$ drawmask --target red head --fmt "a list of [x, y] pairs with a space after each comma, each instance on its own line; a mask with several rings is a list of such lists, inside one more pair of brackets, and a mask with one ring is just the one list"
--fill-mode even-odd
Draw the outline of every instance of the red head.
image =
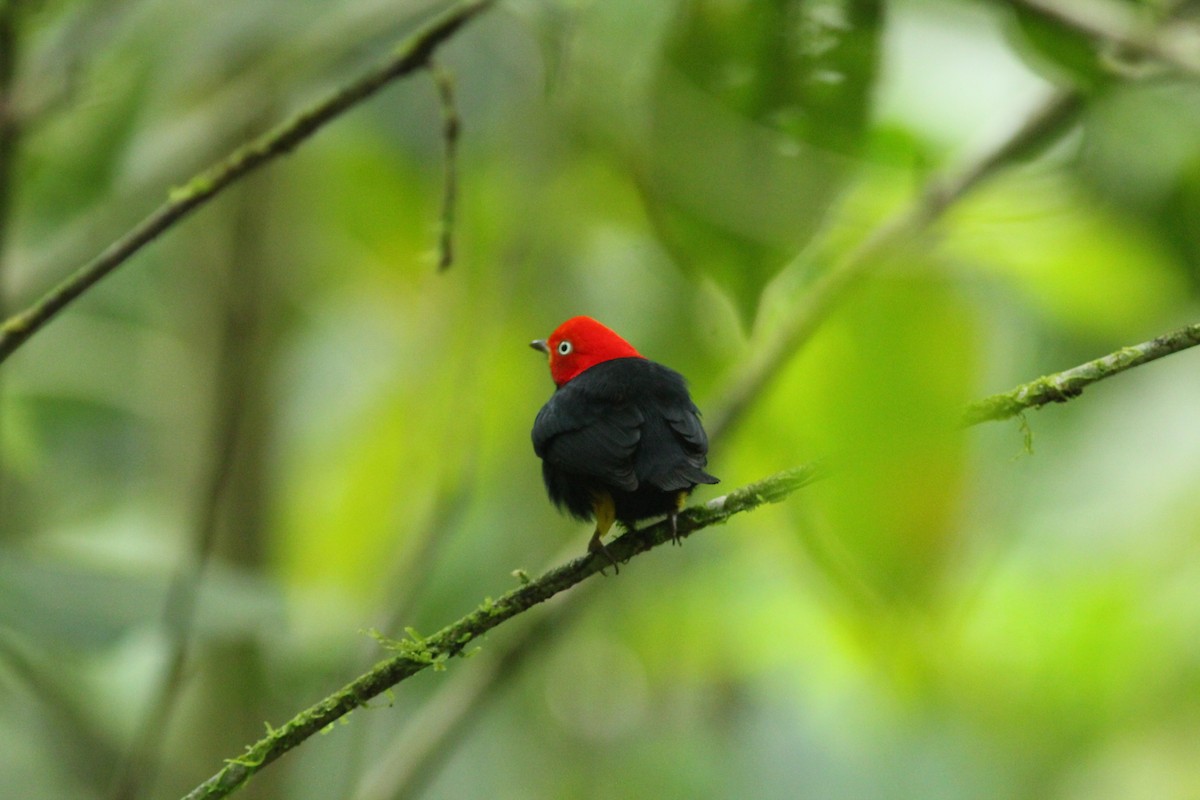
[[642, 357], [630, 344], [609, 328], [589, 317], [579, 316], [570, 319], [560, 325], [547, 340], [535, 340], [531, 346], [548, 354], [552, 380], [560, 387], [587, 369], [596, 364], [616, 358], [633, 357]]

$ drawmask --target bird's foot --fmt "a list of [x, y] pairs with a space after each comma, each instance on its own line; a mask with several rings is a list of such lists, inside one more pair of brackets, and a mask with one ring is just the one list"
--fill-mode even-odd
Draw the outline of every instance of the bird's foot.
[[[610, 562], [614, 569], [614, 574], [619, 574], [619, 566], [618, 562], [611, 553], [605, 544], [601, 541], [599, 531], [590, 540], [588, 546], [588, 552], [594, 554], [598, 552], [602, 554]], [[603, 575], [607, 576], [607, 574], [602, 566], [599, 572]]]
[[678, 546], [682, 546], [682, 541], [679, 535], [677, 520], [677, 514], [673, 512], [668, 515], [668, 519], [671, 538], [673, 545]]

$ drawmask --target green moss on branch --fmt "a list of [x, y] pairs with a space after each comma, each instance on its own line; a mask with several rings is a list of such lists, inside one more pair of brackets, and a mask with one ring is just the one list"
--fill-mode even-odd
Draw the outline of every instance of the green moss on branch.
[[1114, 352], [1065, 371], [1045, 376], [1019, 386], [1008, 392], [987, 397], [968, 406], [961, 421], [967, 426], [1010, 418], [1028, 409], [1039, 407], [1052, 402], [1064, 402], [1080, 395], [1086, 386], [1132, 368], [1200, 344], [1200, 323], [1186, 326], [1146, 342], [1122, 348]]
[[[474, 611], [426, 638], [413, 637], [391, 646], [397, 653], [349, 684], [299, 714], [279, 728], [268, 727], [268, 735], [252, 745], [240, 757], [229, 759], [221, 770], [185, 796], [185, 800], [210, 800], [228, 795], [266, 765], [394, 685], [431, 666], [436, 669], [454, 656], [462, 655], [468, 644], [491, 629], [595, 574], [610, 563], [604, 555], [588, 554], [551, 570], [535, 580], [523, 580], [520, 585], [496, 599], [486, 598]], [[823, 475], [823, 468], [817, 463], [781, 472], [706, 503], [685, 509], [678, 517], [678, 534], [683, 537], [766, 503], [775, 503]], [[608, 548], [614, 557], [624, 561], [666, 542], [672, 537], [665, 521], [619, 537]]]

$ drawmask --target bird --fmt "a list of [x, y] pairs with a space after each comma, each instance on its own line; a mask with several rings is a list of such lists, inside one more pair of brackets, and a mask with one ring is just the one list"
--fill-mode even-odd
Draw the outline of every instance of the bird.
[[529, 346], [546, 354], [555, 390], [536, 416], [532, 431], [533, 449], [542, 462], [543, 480], [550, 500], [561, 510], [578, 519], [595, 522], [595, 530], [588, 544], [588, 553], [602, 552], [618, 572], [620, 568], [602, 540], [615, 521], [634, 531], [637, 521], [666, 514], [673, 543], [679, 544], [676, 516], [695, 486], [720, 482], [706, 471], [708, 439], [682, 374], [645, 357], [613, 330], [589, 316], [576, 316], [560, 324], [547, 339], [533, 340]]

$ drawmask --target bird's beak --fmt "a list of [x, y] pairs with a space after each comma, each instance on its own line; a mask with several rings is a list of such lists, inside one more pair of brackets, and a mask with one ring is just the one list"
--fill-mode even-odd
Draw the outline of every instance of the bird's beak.
[[530, 342], [530, 347], [549, 355], [549, 349], [546, 340], [540, 339]]

